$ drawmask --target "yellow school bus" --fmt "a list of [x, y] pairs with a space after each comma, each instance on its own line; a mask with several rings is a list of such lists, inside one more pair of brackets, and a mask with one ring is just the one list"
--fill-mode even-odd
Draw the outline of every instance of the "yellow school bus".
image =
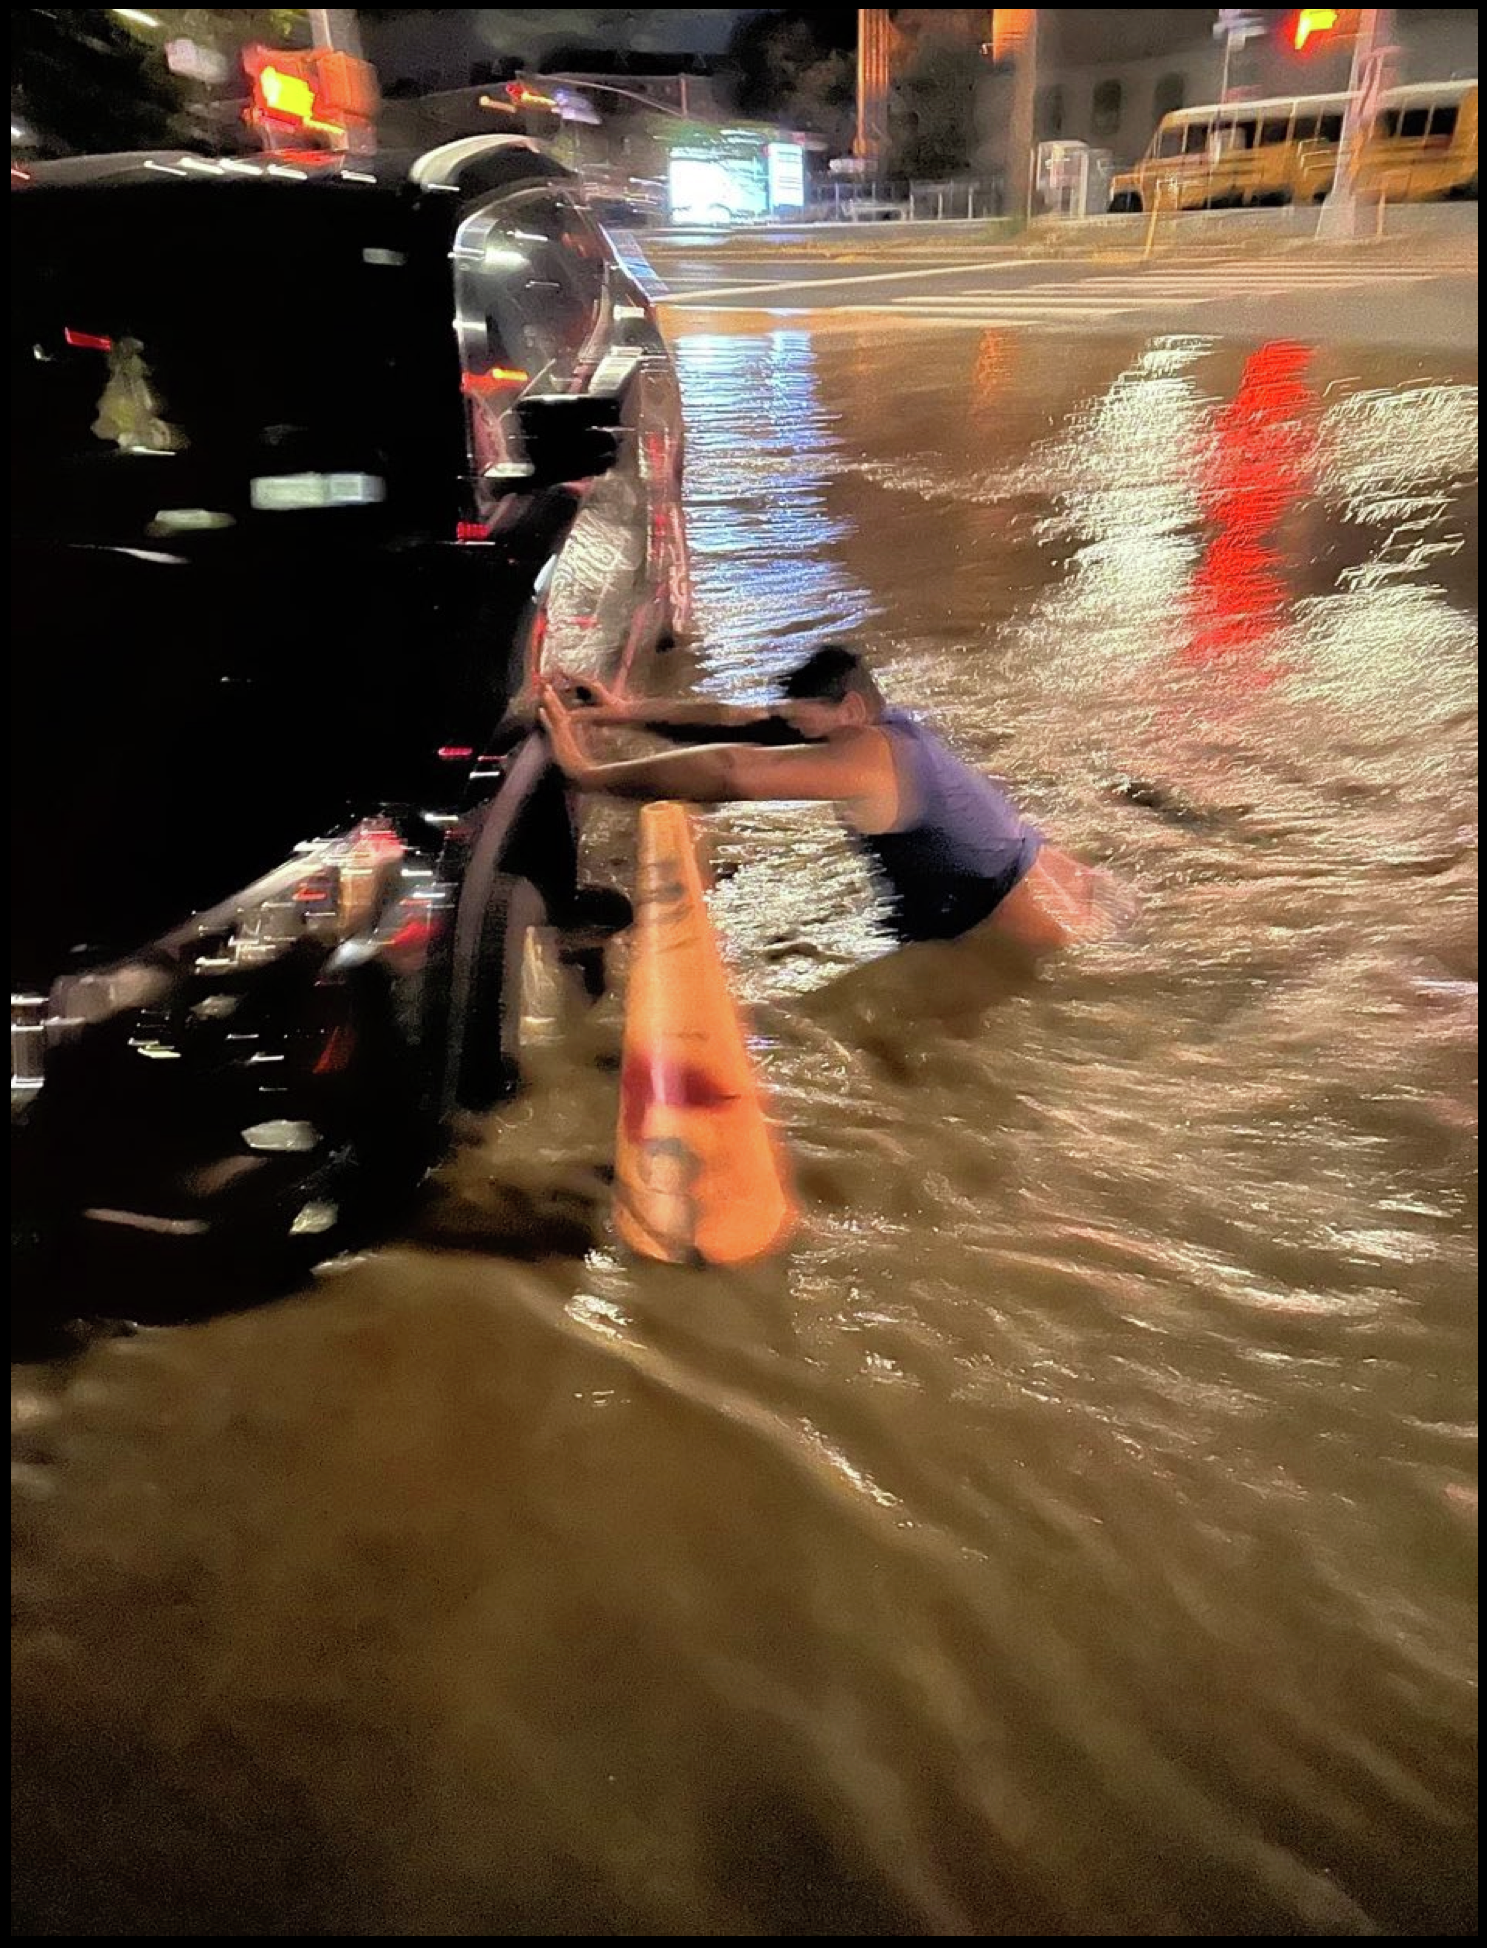
[[1189, 107], [1165, 115], [1145, 156], [1134, 168], [1111, 178], [1111, 213], [1146, 211], [1158, 205], [1165, 210], [1197, 210], [1313, 203], [1323, 200], [1334, 178], [1348, 97], [1341, 95], [1286, 97]]
[[1473, 79], [1400, 87], [1387, 92], [1360, 150], [1355, 179], [1360, 193], [1393, 201], [1478, 200], [1478, 83]]

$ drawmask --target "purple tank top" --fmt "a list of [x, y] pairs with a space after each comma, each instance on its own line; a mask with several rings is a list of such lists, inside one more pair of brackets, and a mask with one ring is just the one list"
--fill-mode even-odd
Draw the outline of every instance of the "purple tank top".
[[905, 939], [951, 938], [986, 918], [1030, 869], [1043, 839], [1022, 817], [1003, 788], [959, 758], [937, 734], [905, 712], [888, 711], [881, 722], [892, 744], [911, 824], [886, 834], [854, 834], [883, 879], [898, 930]]

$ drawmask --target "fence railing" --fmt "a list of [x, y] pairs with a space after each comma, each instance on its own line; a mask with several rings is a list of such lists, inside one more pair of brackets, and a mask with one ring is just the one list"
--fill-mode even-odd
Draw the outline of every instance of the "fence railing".
[[832, 182], [817, 186], [804, 215], [804, 220], [852, 222], [973, 220], [1004, 215], [1001, 184], [996, 178], [984, 178], [940, 181], [898, 180]]

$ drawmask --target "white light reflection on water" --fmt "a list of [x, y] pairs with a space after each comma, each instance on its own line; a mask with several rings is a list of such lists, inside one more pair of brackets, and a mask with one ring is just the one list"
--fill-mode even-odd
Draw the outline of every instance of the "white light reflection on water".
[[807, 330], [776, 330], [760, 336], [686, 335], [675, 348], [689, 426], [689, 530], [701, 633], [703, 686], [739, 701], [772, 696], [776, 677], [823, 638], [858, 633], [874, 612], [873, 600], [844, 569], [839, 548], [849, 527], [827, 511], [826, 490], [839, 472], [841, 441], [820, 396], [815, 345]]
[[[759, 336], [685, 335], [675, 347], [689, 425], [689, 528], [698, 628], [699, 685], [732, 701], [763, 701], [776, 695], [779, 676], [824, 639], [857, 636], [874, 615], [874, 602], [845, 565], [841, 548], [852, 529], [827, 507], [827, 489], [841, 470], [841, 439], [820, 395], [815, 344], [807, 330], [776, 330]], [[796, 992], [822, 984], [842, 968], [883, 952], [888, 943], [875, 917], [878, 904], [864, 865], [842, 839], [834, 816], [820, 807], [757, 805], [734, 807], [715, 831], [719, 883], [712, 905], [738, 958], [745, 992]]]

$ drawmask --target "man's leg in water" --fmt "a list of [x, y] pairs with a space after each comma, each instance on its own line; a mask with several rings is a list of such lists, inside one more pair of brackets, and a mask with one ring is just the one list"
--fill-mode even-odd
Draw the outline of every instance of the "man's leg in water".
[[1028, 873], [1000, 903], [979, 931], [1011, 939], [1032, 953], [1040, 953], [1111, 938], [1135, 918], [1131, 900], [1122, 894], [1114, 877], [1102, 869], [1089, 867], [1055, 848], [1043, 846]]

